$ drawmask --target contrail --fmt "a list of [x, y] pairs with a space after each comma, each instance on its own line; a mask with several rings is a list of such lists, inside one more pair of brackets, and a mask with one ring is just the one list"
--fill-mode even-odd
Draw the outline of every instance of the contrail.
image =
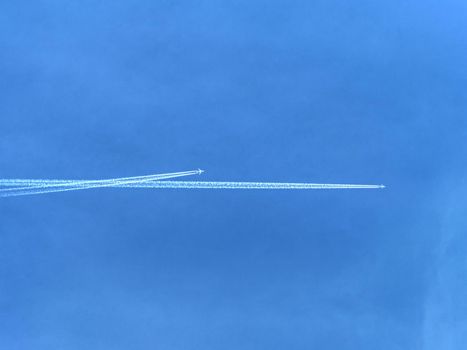
[[345, 184], [330, 184], [308, 183], [288, 183], [266, 182], [238, 182], [188, 181], [150, 181], [145, 183], [125, 184], [118, 184], [113, 187], [132, 188], [158, 188], [181, 189], [254, 189], [277, 190], [292, 190], [297, 189], [301, 190], [306, 189], [376, 189], [385, 188], [384, 185]]
[[[141, 184], [147, 181], [159, 180], [178, 177], [200, 174], [205, 171], [199, 169], [190, 171], [142, 176], [119, 178], [103, 180], [50, 180], [40, 179], [36, 180], [32, 179], [0, 179], [0, 197], [5, 197], [25, 195], [40, 194], [78, 190], [106, 187], [113, 187], [117, 185], [122, 185]], [[1, 187], [6, 187], [8, 188], [1, 189]]]
[[34, 186], [58, 186], [78, 184], [93, 184], [120, 181], [135, 181], [158, 178], [163, 179], [184, 176], [199, 174], [203, 174], [204, 170], [199, 169], [187, 171], [171, 173], [167, 173], [132, 177], [128, 177], [111, 179], [93, 180], [69, 180], [47, 179], [0, 179], [0, 187], [10, 187], [23, 186], [27, 187]]
[[107, 187], [122, 188], [135, 188], [158, 189], [162, 188], [171, 189], [250, 189], [283, 190], [326, 189], [375, 189], [384, 188], [384, 185], [344, 184], [295, 183], [261, 182], [244, 182], [192, 181], [160, 181], [165, 179], [200, 174], [204, 172], [199, 169], [190, 171], [142, 176], [119, 178], [103, 180], [56, 180], [34, 179], [0, 179], [0, 197], [6, 197], [49, 193]]

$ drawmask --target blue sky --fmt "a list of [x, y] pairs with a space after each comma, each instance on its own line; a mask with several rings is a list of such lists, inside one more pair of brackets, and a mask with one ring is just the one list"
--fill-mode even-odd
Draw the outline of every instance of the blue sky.
[[383, 191], [314, 191], [280, 192], [184, 190], [128, 190], [110, 189], [2, 199], [0, 203], [0, 346], [9, 349], [311, 349], [461, 349], [467, 340], [466, 268], [465, 169], [467, 49], [464, 1], [208, 1], [13, 1], [0, 3], [0, 178], [100, 178], [141, 175], [203, 168], [205, 180], [383, 183], [389, 187]]

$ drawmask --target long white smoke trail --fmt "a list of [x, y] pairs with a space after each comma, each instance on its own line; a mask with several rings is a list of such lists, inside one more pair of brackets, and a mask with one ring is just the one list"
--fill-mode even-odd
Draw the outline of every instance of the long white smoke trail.
[[150, 181], [146, 183], [124, 184], [118, 184], [113, 187], [134, 188], [150, 188], [189, 189], [254, 189], [277, 190], [290, 190], [297, 189], [301, 190], [306, 189], [374, 189], [385, 188], [384, 185], [347, 184], [330, 184], [308, 183], [295, 183], [261, 182], [234, 182], [192, 181]]
[[133, 177], [120, 178], [105, 180], [56, 180], [10, 179], [0, 180], [0, 197], [6, 197], [39, 194], [96, 188], [108, 187], [129, 188], [137, 188], [158, 189], [162, 188], [175, 189], [255, 189], [278, 190], [331, 189], [373, 189], [384, 188], [384, 185], [344, 184], [291, 183], [263, 182], [240, 182], [190, 181], [159, 181], [165, 179], [203, 173], [202, 169], [184, 172], [161, 174]]

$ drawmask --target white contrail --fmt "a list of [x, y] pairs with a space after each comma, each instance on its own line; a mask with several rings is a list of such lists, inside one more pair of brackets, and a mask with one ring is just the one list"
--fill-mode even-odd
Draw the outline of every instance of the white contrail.
[[165, 179], [203, 173], [200, 169], [191, 171], [143, 176], [120, 178], [104, 180], [60, 180], [8, 179], [0, 180], [0, 197], [6, 197], [39, 194], [107, 187], [130, 188], [139, 188], [156, 189], [160, 188], [177, 189], [255, 189], [278, 190], [331, 189], [375, 189], [384, 188], [384, 185], [346, 184], [291, 183], [263, 182], [226, 182], [208, 181], [204, 182], [200, 181], [159, 181]]
[[150, 181], [145, 183], [125, 184], [118, 184], [113, 187], [132, 188], [150, 188], [189, 189], [262, 189], [271, 190], [316, 189], [376, 189], [385, 188], [384, 185], [347, 184], [330, 184], [308, 183], [255, 182], [238, 182], [188, 181]]
[[205, 171], [199, 169], [190, 171], [142, 176], [119, 178], [103, 180], [49, 180], [41, 179], [37, 180], [31, 179], [0, 179], [0, 187], [8, 187], [0, 190], [0, 197], [5, 197], [25, 195], [40, 194], [78, 190], [106, 187], [113, 187], [117, 185], [122, 185], [141, 184], [147, 181], [151, 181], [200, 174]]
[[34, 186], [41, 187], [58, 186], [80, 184], [93, 184], [110, 182], [119, 181], [131, 181], [151, 179], [158, 178], [163, 179], [184, 176], [199, 174], [203, 174], [204, 170], [198, 169], [188, 171], [171, 173], [167, 173], [132, 177], [128, 177], [111, 179], [93, 180], [69, 180], [47, 179], [0, 179], [0, 187], [12, 187], [23, 186], [28, 188]]

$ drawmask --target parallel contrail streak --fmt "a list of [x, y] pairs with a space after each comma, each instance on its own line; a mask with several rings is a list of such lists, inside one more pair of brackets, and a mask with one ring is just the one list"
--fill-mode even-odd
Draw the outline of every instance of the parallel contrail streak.
[[285, 190], [300, 189], [375, 189], [384, 188], [384, 185], [345, 184], [329, 184], [307, 183], [288, 183], [266, 182], [228, 182], [196, 181], [150, 181], [145, 183], [125, 184], [117, 184], [113, 187], [132, 188], [158, 188], [181, 189], [264, 189], [268, 190], [281, 189]]

